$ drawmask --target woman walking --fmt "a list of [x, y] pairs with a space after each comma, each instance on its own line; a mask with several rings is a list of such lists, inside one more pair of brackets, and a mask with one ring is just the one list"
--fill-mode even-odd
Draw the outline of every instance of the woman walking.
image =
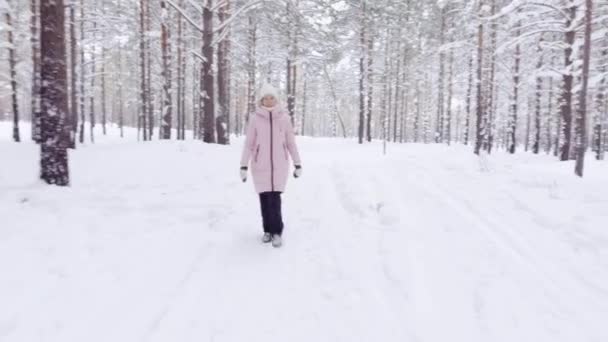
[[259, 195], [263, 224], [264, 233], [262, 239], [264, 243], [272, 242], [273, 247], [280, 247], [282, 243], [283, 224], [281, 209], [281, 194], [285, 191], [289, 170], [289, 156], [293, 161], [295, 169], [293, 174], [296, 179], [302, 175], [301, 161], [295, 139], [294, 131], [288, 114], [281, 106], [278, 100], [277, 91], [271, 86], [267, 84], [260, 89], [258, 107], [253, 115], [250, 115], [246, 136], [246, 140], [241, 159], [241, 168], [240, 173], [243, 183], [247, 180], [248, 169], [250, 162], [255, 190]]

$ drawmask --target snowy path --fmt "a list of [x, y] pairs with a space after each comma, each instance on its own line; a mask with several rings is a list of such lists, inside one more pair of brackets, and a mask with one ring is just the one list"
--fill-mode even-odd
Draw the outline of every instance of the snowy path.
[[608, 164], [589, 163], [587, 180], [579, 180], [570, 175], [571, 167], [545, 157], [496, 155], [481, 163], [467, 148], [417, 145], [391, 146], [389, 156], [380, 156], [380, 145], [355, 147], [353, 142], [303, 138], [301, 142], [305, 171], [303, 179], [290, 182], [284, 198], [285, 246], [280, 251], [259, 243], [259, 207], [251, 184], [240, 184], [236, 167], [241, 141], [229, 147], [209, 146], [191, 142], [118, 143], [112, 139], [72, 152], [73, 187], [64, 191], [36, 185], [36, 147], [0, 141], [1, 159], [15, 162], [0, 169], [0, 341], [430, 341], [608, 341], [608, 230]]

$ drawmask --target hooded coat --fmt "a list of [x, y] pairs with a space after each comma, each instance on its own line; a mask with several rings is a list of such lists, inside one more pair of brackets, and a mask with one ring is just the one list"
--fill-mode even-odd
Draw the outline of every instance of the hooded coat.
[[241, 159], [241, 167], [250, 167], [256, 192], [260, 193], [267, 192], [284, 192], [289, 172], [289, 159], [293, 160], [293, 165], [302, 165], [295, 139], [294, 131], [287, 111], [278, 105], [272, 108], [259, 107], [254, 114], [250, 116], [246, 136], [246, 140]]

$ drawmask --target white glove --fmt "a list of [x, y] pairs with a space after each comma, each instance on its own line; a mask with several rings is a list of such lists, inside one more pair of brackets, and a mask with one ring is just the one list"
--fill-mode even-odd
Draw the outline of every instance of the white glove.
[[295, 167], [294, 174], [293, 174], [295, 178], [300, 178], [302, 175], [302, 167], [300, 165], [296, 165]]
[[246, 167], [240, 169], [240, 177], [243, 183], [247, 181], [247, 177], [248, 171]]

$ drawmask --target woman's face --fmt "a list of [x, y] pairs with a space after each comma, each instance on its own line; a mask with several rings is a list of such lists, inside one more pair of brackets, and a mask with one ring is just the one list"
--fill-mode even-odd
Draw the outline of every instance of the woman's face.
[[263, 106], [268, 107], [274, 107], [276, 104], [276, 98], [272, 95], [267, 95], [263, 97], [262, 102]]

